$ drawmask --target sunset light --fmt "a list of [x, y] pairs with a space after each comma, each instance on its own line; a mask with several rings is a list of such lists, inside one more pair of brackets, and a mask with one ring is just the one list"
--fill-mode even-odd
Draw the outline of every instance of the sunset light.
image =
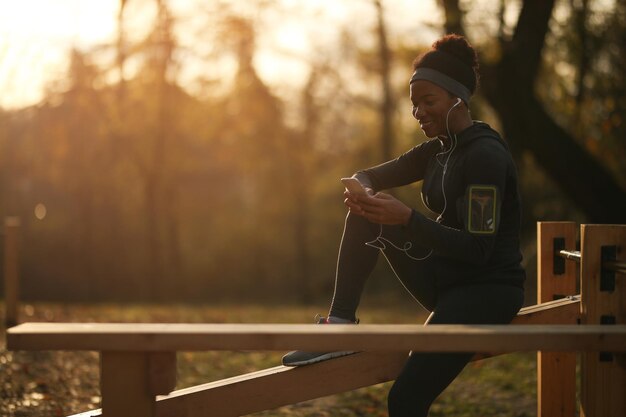
[[[62, 78], [67, 66], [68, 51], [72, 48], [83, 50], [105, 49], [115, 44], [118, 27], [119, 0], [82, 1], [78, 0], [22, 0], [0, 3], [0, 88], [3, 92], [0, 98], [0, 107], [17, 108], [37, 103], [50, 83]], [[258, 53], [255, 61], [261, 76], [273, 85], [291, 87], [301, 85], [306, 72], [308, 54], [317, 53], [338, 41], [340, 27], [348, 22], [357, 22], [367, 34], [375, 23], [372, 4], [365, 1], [334, 1], [304, 2], [289, 0], [277, 1], [277, 11], [265, 12], [265, 24], [260, 28]], [[192, 54], [204, 50], [206, 27], [201, 15], [211, 13], [206, 3], [199, 0], [174, 0], [167, 2], [173, 12], [181, 21], [176, 29], [178, 38]], [[125, 14], [125, 35], [128, 39], [140, 41], [155, 18], [155, 2], [147, 0], [132, 0], [127, 2]], [[419, 21], [403, 12], [414, 5], [410, 0], [389, 3], [386, 13], [394, 19], [394, 25], [390, 27], [391, 33], [402, 33], [408, 31], [424, 33], [428, 19]], [[225, 65], [222, 71], [214, 67], [209, 71], [188, 55], [180, 68], [181, 84], [190, 85], [199, 74], [213, 73], [228, 80], [233, 65]], [[245, 12], [260, 6], [248, 7], [250, 2], [232, 0], [214, 3], [228, 5], [234, 10]], [[420, 2], [420, 15], [437, 16], [433, 2]]]
[[0, 3], [0, 88], [2, 92], [0, 99], [0, 106], [17, 107], [34, 103], [41, 99], [46, 83], [56, 78], [61, 77], [66, 67], [68, 49], [72, 47], [87, 48], [112, 40], [115, 29], [115, 16], [119, 7], [116, 1], [105, 1], [87, 2], [79, 0], [57, 0], [51, 1], [29, 0], [5, 2]]
[[[600, 403], [610, 417], [625, 416], [626, 379], [617, 382], [620, 349], [626, 352], [626, 282], [622, 281], [626, 237], [626, 0], [0, 0], [0, 220], [5, 226], [0, 232], [0, 416], [24, 417], [86, 415], [149, 417], [188, 411], [189, 417], [233, 415], [370, 417], [468, 415], [501, 417], [592, 414]], [[514, 326], [529, 320], [542, 326]]]

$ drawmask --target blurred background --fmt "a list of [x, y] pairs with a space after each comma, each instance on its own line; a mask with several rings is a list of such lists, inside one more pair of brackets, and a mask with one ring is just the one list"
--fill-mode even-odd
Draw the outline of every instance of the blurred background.
[[[391, 158], [426, 139], [411, 116], [407, 85], [413, 59], [444, 33], [464, 33], [480, 53], [482, 80], [472, 106], [472, 115], [498, 129], [510, 143], [519, 170], [524, 211], [523, 248], [529, 275], [529, 302], [534, 295], [536, 221], [565, 220], [586, 223], [626, 223], [626, 0], [523, 1], [505, 0], [312, 0], [98, 0], [23, 0], [0, 3], [0, 217], [21, 217], [21, 298], [30, 301], [263, 302], [311, 303], [330, 299], [336, 258], [345, 212], [340, 177]], [[404, 297], [391, 271], [381, 267], [368, 285], [368, 297]], [[422, 211], [418, 185], [396, 191], [398, 196]]]

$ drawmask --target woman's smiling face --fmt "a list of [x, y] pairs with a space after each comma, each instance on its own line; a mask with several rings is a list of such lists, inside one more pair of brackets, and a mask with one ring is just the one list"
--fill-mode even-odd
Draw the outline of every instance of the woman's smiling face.
[[423, 80], [418, 80], [410, 84], [410, 98], [413, 106], [412, 111], [413, 116], [418, 120], [420, 127], [428, 138], [434, 138], [440, 136], [447, 136], [446, 127], [446, 116], [448, 112], [458, 100], [450, 94], [444, 89], [429, 81]]

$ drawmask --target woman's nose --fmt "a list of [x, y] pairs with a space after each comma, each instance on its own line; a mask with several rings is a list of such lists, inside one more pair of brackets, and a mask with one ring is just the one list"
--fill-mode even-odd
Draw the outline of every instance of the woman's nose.
[[413, 106], [412, 110], [412, 114], [415, 119], [419, 120], [419, 119], [422, 114], [422, 112], [418, 106]]

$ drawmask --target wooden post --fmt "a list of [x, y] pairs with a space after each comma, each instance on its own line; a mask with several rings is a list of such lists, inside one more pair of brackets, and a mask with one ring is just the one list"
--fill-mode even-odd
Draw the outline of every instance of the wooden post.
[[[537, 222], [537, 300], [538, 304], [547, 302], [576, 293], [576, 266], [574, 262], [567, 262], [558, 256], [558, 252], [563, 249], [575, 250], [576, 226], [575, 222]], [[538, 397], [537, 412], [537, 417], [574, 417], [576, 410], [576, 353], [570, 352], [546, 352], [538, 351], [537, 356], [537, 393]], [[576, 324], [576, 317], [571, 317], [553, 324]]]
[[102, 351], [101, 356], [101, 382], [102, 414], [106, 417], [155, 417], [156, 395], [169, 393], [175, 388], [176, 352], [132, 352]]
[[19, 284], [19, 235], [20, 221], [18, 217], [6, 217], [4, 226], [5, 232], [4, 248], [5, 306], [6, 310], [5, 319], [6, 328], [14, 326], [18, 323], [18, 306]]
[[[624, 260], [626, 256], [626, 225], [581, 225], [581, 319], [583, 324], [626, 324], [626, 276], [602, 268], [602, 260]], [[619, 355], [608, 352], [584, 352], [582, 356], [581, 379], [581, 417], [613, 417], [626, 415], [626, 365], [623, 359], [623, 353]]]
[[151, 395], [155, 396], [168, 394], [176, 388], [177, 377], [176, 352], [151, 352], [148, 356], [149, 366], [148, 370], [149, 374], [149, 388]]

